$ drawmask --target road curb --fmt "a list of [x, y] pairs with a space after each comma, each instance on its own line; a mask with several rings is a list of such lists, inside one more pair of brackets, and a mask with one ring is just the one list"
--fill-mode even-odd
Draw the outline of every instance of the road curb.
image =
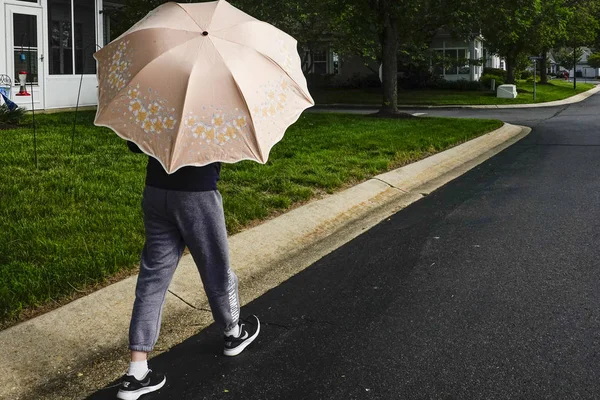
[[[442, 105], [438, 106], [432, 105], [399, 105], [397, 108], [401, 110], [406, 109], [421, 109], [425, 110], [438, 109], [514, 109], [537, 108], [554, 107], [578, 103], [585, 100], [600, 91], [600, 85], [597, 86], [587, 91], [568, 98], [563, 100], [541, 103], [519, 104], [495, 105]], [[338, 109], [345, 110], [351, 109], [364, 110], [377, 110], [381, 108], [379, 105], [367, 104], [317, 104], [310, 110], [329, 109]]]
[[[230, 238], [231, 263], [240, 280], [240, 294], [242, 305], [250, 302], [401, 209], [409, 205], [526, 136], [530, 132], [529, 128], [506, 124], [499, 129], [410, 165], [382, 174], [351, 188], [305, 205]], [[0, 332], [0, 377], [0, 399], [55, 399], [83, 397], [119, 377], [126, 367], [127, 334], [136, 278], [131, 277], [50, 312]], [[171, 285], [166, 299], [161, 337], [155, 355], [185, 340], [213, 322], [191, 255], [185, 255], [182, 260]]]

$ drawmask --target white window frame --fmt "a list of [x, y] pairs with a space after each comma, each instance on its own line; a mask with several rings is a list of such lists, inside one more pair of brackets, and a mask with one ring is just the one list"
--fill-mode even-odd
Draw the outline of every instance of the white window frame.
[[318, 52], [320, 53], [322, 52], [324, 56], [324, 60], [315, 61], [314, 59], [310, 60], [312, 61], [312, 72], [315, 73], [315, 68], [317, 63], [326, 65], [325, 66], [325, 74], [326, 76], [329, 72], [329, 65], [328, 61], [329, 57], [328, 58], [329, 53], [328, 50], [318, 50], [312, 52], [311, 56], [312, 58], [314, 54]]
[[[48, 49], [48, 71], [47, 69], [48, 76], [55, 77], [71, 77], [77, 75], [81, 75], [81, 73], [77, 73], [76, 68], [76, 52], [75, 23], [74, 5], [76, 0], [70, 0], [71, 10], [71, 36], [72, 44], [71, 48], [72, 64], [72, 73], [67, 73], [63, 74], [59, 73], [50, 73], [50, 54], [51, 50], [50, 41], [50, 33], [46, 32], [45, 36], [47, 41], [46, 45]], [[99, 45], [100, 45], [98, 38], [100, 26], [102, 23], [101, 18], [99, 18], [99, 2], [103, 0], [94, 0], [94, 19], [95, 29], [94, 42]], [[48, 20], [49, 12], [49, 7], [48, 2], [51, 0], [45, 0], [46, 10], [44, 17], [46, 20], [47, 29], [50, 29], [50, 21]], [[96, 75], [97, 71], [93, 73], [83, 73], [83, 75]], [[95, 47], [94, 52], [97, 50]]]
[[[441, 51], [445, 58], [448, 51], [456, 51], [456, 59], [458, 59], [459, 50], [465, 50], [465, 58], [469, 60], [470, 53], [470, 49], [467, 47], [444, 47], [440, 48], [431, 48], [432, 51]], [[442, 77], [451, 76], [467, 76], [471, 73], [466, 74], [462, 74], [458, 73], [460, 68], [458, 65], [452, 68], [455, 68], [455, 73], [446, 73], [446, 68], [442, 67]], [[468, 66], [471, 68], [473, 66]]]

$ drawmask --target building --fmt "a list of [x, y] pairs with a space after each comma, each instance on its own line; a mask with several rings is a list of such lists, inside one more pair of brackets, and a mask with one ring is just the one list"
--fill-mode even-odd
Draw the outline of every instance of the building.
[[547, 73], [551, 75], [556, 75], [559, 71], [559, 66], [552, 52], [548, 52], [546, 58], [546, 63]]
[[588, 63], [588, 58], [594, 53], [591, 49], [587, 47], [581, 47], [582, 55], [576, 65], [575, 72], [571, 67], [569, 73], [571, 77], [575, 76], [581, 78], [596, 78], [600, 76], [600, 69], [591, 67]]
[[[468, 60], [480, 60], [484, 55], [483, 39], [479, 36], [471, 40], [462, 40], [453, 38], [450, 34], [441, 32], [437, 34], [432, 41], [430, 48], [433, 52], [437, 54], [438, 59], [444, 58], [453, 61], [454, 65], [445, 67], [440, 65], [435, 65], [432, 61], [432, 67], [435, 74], [446, 80], [453, 81], [461, 80], [478, 81], [483, 73], [483, 65], [471, 65]], [[490, 64], [493, 60], [487, 60]]]
[[[50, 109], [74, 107], [77, 103], [80, 84], [81, 88], [79, 105], [84, 106], [97, 104], [97, 92], [96, 63], [92, 54], [110, 40], [108, 19], [103, 8], [117, 7], [122, 0], [109, 3], [102, 0], [0, 0], [0, 26], [3, 26], [0, 42], [0, 75], [7, 75], [12, 79], [11, 97], [14, 102], [26, 108], [32, 108], [32, 99], [35, 109]], [[19, 74], [22, 70], [26, 72], [26, 90], [31, 96], [19, 95]]]
[[[482, 75], [484, 67], [505, 69], [505, 61], [496, 55], [488, 53], [484, 46], [483, 38], [479, 36], [471, 40], [454, 39], [450, 34], [440, 32], [433, 38], [429, 49], [436, 55], [435, 59], [454, 60], [454, 65], [445, 67], [436, 62], [433, 56], [430, 65], [431, 70], [439, 76], [447, 80], [454, 81], [461, 80], [478, 81]], [[369, 75], [379, 70], [379, 65], [373, 63], [367, 67], [359, 57], [341, 57], [329, 50], [329, 57], [324, 56], [328, 52], [321, 52], [323, 65], [318, 68], [313, 68], [309, 73], [322, 74], [333, 74], [338, 75], [338, 79], [343, 81], [357, 75]], [[470, 60], [485, 60], [481, 65], [473, 65]]]

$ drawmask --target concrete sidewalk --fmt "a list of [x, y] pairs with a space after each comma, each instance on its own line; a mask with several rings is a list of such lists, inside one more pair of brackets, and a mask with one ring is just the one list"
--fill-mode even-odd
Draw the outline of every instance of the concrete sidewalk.
[[[307, 204], [249, 230], [230, 237], [231, 264], [240, 278], [240, 295], [242, 304], [248, 303], [386, 218], [462, 174], [526, 136], [531, 129], [507, 124], [500, 129], [418, 162], [384, 174], [344, 191]], [[127, 334], [136, 278], [131, 277], [53, 311], [0, 332], [0, 399], [51, 399], [82, 398], [121, 376], [127, 367]], [[154, 356], [189, 338], [213, 322], [193, 260], [187, 254], [182, 260], [170, 288], [166, 302], [161, 337]]]
[[[577, 103], [585, 100], [600, 91], [600, 84], [595, 87], [587, 91], [563, 100], [542, 103], [520, 104], [492, 105], [441, 105], [437, 106], [433, 105], [398, 105], [399, 110], [406, 109], [515, 109], [532, 108], [555, 107]], [[381, 105], [367, 104], [318, 104], [313, 107], [313, 109], [369, 109], [378, 110]]]

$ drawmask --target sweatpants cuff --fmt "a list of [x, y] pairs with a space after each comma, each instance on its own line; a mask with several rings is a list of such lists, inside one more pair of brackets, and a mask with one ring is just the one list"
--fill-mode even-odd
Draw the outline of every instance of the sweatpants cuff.
[[230, 331], [231, 330], [236, 327], [239, 324], [239, 320], [236, 320], [235, 322], [231, 324], [226, 326], [224, 330], [224, 332]]
[[134, 351], [144, 352], [148, 353], [152, 351], [153, 350], [153, 346], [134, 345], [130, 345], [129, 348], [129, 350]]

